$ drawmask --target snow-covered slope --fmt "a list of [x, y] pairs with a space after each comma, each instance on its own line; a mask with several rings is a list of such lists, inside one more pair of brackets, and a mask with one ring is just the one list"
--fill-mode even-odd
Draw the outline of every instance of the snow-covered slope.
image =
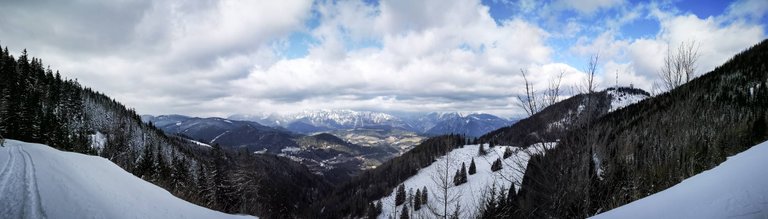
[[718, 166], [712, 169], [693, 176], [674, 186], [660, 192], [596, 216], [592, 218], [746, 218], [768, 218], [768, 171], [764, 168], [768, 166], [768, 142], [764, 142], [729, 158]]
[[609, 89], [605, 92], [611, 97], [611, 107], [608, 112], [614, 111], [643, 100], [649, 97], [647, 93], [636, 91], [638, 90], [620, 89]]
[[[503, 161], [503, 168], [496, 172], [491, 171], [491, 164], [498, 158], [502, 158], [505, 150], [508, 146], [497, 146], [489, 149], [487, 143], [485, 147], [488, 153], [484, 156], [478, 156], [479, 145], [466, 145], [462, 148], [455, 149], [445, 156], [439, 158], [429, 166], [420, 170], [417, 174], [404, 181], [406, 191], [420, 189], [426, 186], [428, 191], [429, 206], [441, 212], [443, 211], [442, 204], [438, 203], [443, 195], [439, 194], [438, 179], [440, 173], [445, 171], [446, 159], [448, 164], [448, 178], [452, 187], [454, 174], [461, 167], [462, 161], [468, 168], [472, 159], [475, 159], [477, 174], [468, 175], [468, 182], [451, 188], [448, 193], [450, 198], [457, 198], [461, 211], [459, 218], [473, 218], [485, 195], [489, 193], [491, 188], [495, 186], [498, 191], [501, 187], [508, 188], [513, 182], [518, 190], [530, 155], [542, 152], [544, 147], [554, 147], [554, 142], [543, 145], [533, 145], [524, 150], [511, 146], [514, 154]], [[382, 204], [382, 212], [378, 218], [400, 217], [403, 205], [395, 207], [394, 204], [396, 189], [391, 194], [379, 200]], [[408, 206], [409, 210], [412, 214], [412, 218], [434, 218], [428, 207], [423, 207], [418, 211], [413, 211], [413, 206]], [[448, 208], [448, 212], [453, 212], [456, 203], [452, 202]]]
[[28, 143], [12, 140], [7, 140], [4, 147], [0, 147], [0, 187], [0, 218], [203, 218], [252, 218], [248, 216], [229, 215], [198, 206], [175, 197], [167, 191], [132, 175], [104, 158], [68, 152], [62, 152], [45, 145]]

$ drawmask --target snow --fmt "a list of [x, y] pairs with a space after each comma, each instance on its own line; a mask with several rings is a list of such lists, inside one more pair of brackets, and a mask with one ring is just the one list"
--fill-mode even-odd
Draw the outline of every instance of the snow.
[[208, 147], [212, 147], [211, 145], [197, 141], [189, 139], [191, 140], [188, 141], [192, 141], [191, 142], [196, 144], [200, 146]]
[[100, 149], [101, 149], [105, 146], [107, 139], [105, 135], [98, 131], [94, 134], [89, 135], [91, 142], [91, 148]]
[[768, 164], [768, 142], [763, 142], [743, 152], [728, 158], [725, 162], [714, 168], [691, 177], [676, 185], [660, 192], [604, 213], [593, 217], [597, 219], [602, 218], [768, 218], [768, 173], [765, 169]]
[[[459, 195], [458, 201], [463, 211], [459, 218], [473, 218], [484, 196], [494, 184], [497, 191], [502, 187], [508, 190], [509, 186], [514, 183], [517, 190], [519, 188], [530, 154], [542, 153], [544, 148], [554, 148], [555, 143], [533, 145], [524, 150], [512, 146], [497, 146], [490, 148], [485, 145], [488, 154], [484, 156], [478, 156], [479, 145], [466, 145], [462, 148], [455, 149], [447, 155], [440, 158], [429, 166], [422, 169], [416, 175], [411, 177], [404, 182], [407, 194], [411, 188], [415, 194], [416, 189], [420, 189], [426, 186], [429, 193], [429, 204], [442, 212], [442, 205], [438, 204], [438, 198], [436, 194], [439, 188], [433, 179], [442, 169], [447, 157], [449, 160], [449, 180], [453, 186], [453, 177], [457, 169], [461, 169], [461, 163], [464, 162], [468, 169], [472, 158], [475, 159], [477, 174], [468, 175], [468, 182], [461, 185], [450, 188], [449, 193]], [[382, 205], [382, 213], [379, 218], [399, 217], [403, 205], [394, 208], [394, 199], [396, 188], [389, 195], [381, 199]], [[509, 147], [516, 153], [503, 160], [503, 168], [495, 173], [491, 171], [491, 164], [498, 158], [502, 158], [504, 150]], [[420, 210], [413, 213], [412, 218], [434, 218], [427, 207], [423, 206]], [[453, 212], [455, 202], [449, 206], [449, 212]], [[413, 211], [412, 205], [408, 210]]]
[[295, 147], [286, 147], [282, 149], [281, 148], [281, 152], [286, 153], [297, 153], [301, 151], [301, 148]]
[[214, 143], [217, 139], [224, 135], [228, 133], [230, 131], [226, 131], [222, 133], [217, 136], [210, 141], [210, 143]]
[[643, 100], [647, 98], [648, 96], [641, 94], [632, 94], [628, 93], [620, 92], [616, 90], [607, 90], [608, 94], [612, 97], [611, 106], [611, 107], [608, 112], [611, 112], [625, 107]]
[[249, 216], [230, 215], [204, 208], [175, 197], [167, 191], [132, 175], [106, 159], [99, 157], [60, 151], [45, 145], [26, 143], [8, 139], [4, 147], [0, 147], [0, 188], [0, 218], [158, 218], [253, 218]]

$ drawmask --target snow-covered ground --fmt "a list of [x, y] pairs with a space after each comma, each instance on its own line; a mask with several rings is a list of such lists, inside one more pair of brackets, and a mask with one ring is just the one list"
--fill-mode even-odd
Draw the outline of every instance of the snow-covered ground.
[[768, 142], [763, 142], [743, 152], [728, 158], [725, 162], [714, 168], [691, 177], [676, 185], [660, 192], [596, 216], [592, 218], [731, 218], [768, 218], [768, 170]]
[[[461, 162], [465, 163], [468, 169], [472, 158], [475, 159], [477, 174], [469, 175], [467, 183], [450, 188], [449, 193], [451, 197], [458, 197], [461, 211], [460, 218], [473, 218], [484, 197], [494, 185], [497, 190], [502, 187], [507, 188], [513, 183], [518, 190], [530, 155], [530, 154], [541, 153], [544, 147], [553, 148], [554, 142], [549, 144], [532, 146], [525, 150], [521, 150], [516, 147], [510, 147], [515, 153], [503, 161], [503, 169], [496, 172], [491, 172], [491, 164], [498, 158], [502, 158], [504, 150], [510, 146], [498, 146], [489, 149], [487, 143], [485, 147], [488, 154], [484, 156], [478, 156], [479, 145], [466, 145], [462, 148], [455, 149], [447, 155], [440, 158], [429, 166], [420, 170], [416, 175], [411, 177], [404, 182], [407, 194], [411, 188], [415, 194], [416, 189], [422, 189], [425, 185], [429, 193], [428, 199], [432, 207], [442, 212], [442, 205], [437, 202], [441, 195], [437, 195], [439, 187], [435, 179], [444, 168], [447, 158], [449, 164], [448, 177], [452, 186], [456, 170], [461, 168]], [[382, 204], [382, 213], [378, 218], [399, 218], [403, 205], [395, 207], [394, 203], [396, 188], [391, 194], [379, 200]], [[423, 206], [419, 211], [413, 212], [413, 207], [409, 205], [409, 211], [413, 213], [411, 218], [434, 218], [428, 207]], [[448, 212], [453, 212], [456, 202], [450, 204]]]
[[91, 142], [91, 147], [95, 149], [99, 150], [103, 149], [106, 143], [107, 139], [105, 135], [100, 132], [96, 132], [95, 134], [89, 135]]
[[28, 143], [12, 140], [6, 140], [5, 147], [0, 147], [0, 175], [0, 218], [203, 218], [253, 218], [248, 216], [229, 215], [198, 206], [175, 197], [165, 190], [132, 175], [111, 162], [99, 157], [60, 151], [45, 145]]
[[607, 90], [608, 94], [611, 95], [612, 99], [611, 103], [611, 107], [608, 112], [611, 112], [617, 110], [632, 104], [636, 103], [645, 99], [649, 97], [648, 96], [641, 94], [633, 94], [622, 92], [615, 90]]

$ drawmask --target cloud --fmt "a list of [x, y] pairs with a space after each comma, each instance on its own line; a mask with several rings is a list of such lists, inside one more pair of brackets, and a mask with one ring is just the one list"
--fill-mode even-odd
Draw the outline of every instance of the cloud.
[[[764, 24], [757, 23], [765, 16], [765, 4], [759, 1], [743, 0], [732, 3], [722, 15], [704, 18], [682, 13], [671, 3], [632, 3], [620, 0], [599, 0], [583, 1], [555, 0], [550, 2], [494, 0], [511, 9], [509, 15], [500, 16], [479, 0], [383, 0], [373, 3], [365, 1], [325, 1], [293, 0], [277, 1], [211, 0], [119, 1], [105, 3], [84, 1], [21, 1], [4, 3], [0, 21], [1, 43], [19, 51], [23, 48], [71, 78], [78, 78], [82, 84], [104, 92], [142, 113], [157, 114], [177, 113], [204, 116], [224, 116], [235, 113], [294, 111], [322, 108], [343, 108], [392, 111], [481, 111], [507, 115], [521, 114], [513, 105], [514, 97], [523, 91], [520, 69], [527, 69], [537, 90], [545, 89], [549, 80], [564, 72], [563, 87], [572, 87], [582, 82], [586, 75], [581, 71], [589, 55], [600, 52], [599, 80], [604, 87], [615, 84], [615, 71], [620, 73], [619, 84], [631, 84], [649, 90], [666, 48], [687, 40], [695, 40], [701, 44], [699, 69], [703, 72], [712, 69], [737, 52], [765, 38]], [[636, 36], [624, 34], [625, 28], [638, 20], [657, 22], [660, 29], [651, 35]], [[300, 48], [299, 57], [285, 57], [287, 49]]]
[[726, 12], [726, 16], [738, 18], [746, 18], [751, 19], [758, 20], [765, 16], [768, 11], [768, 5], [765, 1], [759, 0], [739, 0], [741, 1], [736, 1], [729, 5]]
[[[536, 74], [535, 82], [544, 85], [550, 71], [550, 58], [552, 51], [545, 43], [548, 33], [537, 26], [520, 19], [507, 20], [498, 25], [488, 14], [488, 8], [475, 1], [426, 1], [418, 4], [440, 5], [438, 7], [416, 6], [405, 9], [407, 1], [382, 1], [378, 10], [369, 5], [344, 2], [331, 2], [319, 6], [322, 19], [313, 34], [321, 38], [321, 43], [314, 45], [306, 57], [280, 60], [272, 65], [255, 67], [247, 77], [233, 82], [231, 87], [247, 99], [269, 100], [271, 107], [299, 110], [303, 107], [318, 108], [374, 108], [431, 111], [444, 111], [480, 109], [495, 109], [505, 114], [514, 114], [516, 109], [510, 107], [511, 97], [520, 92], [517, 88], [522, 82], [519, 72], [520, 68], [532, 69], [531, 73]], [[381, 43], [376, 46], [360, 49], [339, 48], [343, 39], [371, 39]], [[351, 13], [344, 16], [336, 13]], [[569, 68], [559, 63], [558, 67]], [[376, 24], [371, 26], [359, 24]]]
[[32, 1], [10, 2], [3, 6], [5, 12], [0, 15], [0, 34], [3, 44], [17, 49], [26, 48], [35, 56], [43, 58], [45, 63], [88, 86], [105, 93], [144, 113], [174, 113], [207, 114], [201, 106], [213, 100], [231, 95], [223, 86], [230, 80], [244, 77], [255, 64], [268, 64], [277, 60], [273, 52], [273, 42], [303, 28], [312, 6], [312, 2], [304, 0], [268, 1], [264, 0], [254, 1], [229, 0], [221, 1], [196, 0], [192, 1], [171, 0], [167, 1], [118, 1], [106, 2], [80, 1], [61, 2], [57, 1]]
[[[668, 48], [674, 48], [684, 42], [697, 42], [700, 56], [697, 65], [697, 75], [706, 73], [721, 65], [732, 56], [765, 38], [765, 32], [762, 25], [743, 19], [726, 14], [719, 16], [700, 18], [694, 14], [680, 12], [673, 8], [667, 9], [656, 4], [638, 6], [623, 13], [633, 13], [632, 17], [639, 17], [641, 13], [657, 21], [660, 27], [655, 36], [634, 38], [623, 38], [615, 32], [629, 22], [620, 22], [628, 16], [621, 15], [617, 16], [617, 21], [607, 21], [608, 24], [617, 24], [613, 27], [593, 37], [583, 36], [570, 48], [571, 52], [581, 57], [585, 57], [599, 51], [602, 61], [600, 70], [602, 79], [615, 85], [615, 71], [620, 73], [620, 84], [626, 85], [631, 84], [649, 91], [653, 89], [653, 83], [657, 81], [657, 72], [662, 64]], [[742, 2], [737, 2], [728, 8], [732, 8]]]

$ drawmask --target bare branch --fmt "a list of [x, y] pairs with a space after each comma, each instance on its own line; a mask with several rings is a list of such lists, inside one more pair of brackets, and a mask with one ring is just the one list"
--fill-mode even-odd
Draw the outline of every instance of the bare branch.
[[699, 44], [695, 41], [691, 41], [687, 42], [684, 42], [679, 45], [675, 51], [668, 48], [667, 55], [665, 56], [663, 65], [658, 74], [661, 80], [661, 88], [665, 89], [666, 91], [671, 90], [691, 80], [695, 74], [696, 63], [699, 57]]

